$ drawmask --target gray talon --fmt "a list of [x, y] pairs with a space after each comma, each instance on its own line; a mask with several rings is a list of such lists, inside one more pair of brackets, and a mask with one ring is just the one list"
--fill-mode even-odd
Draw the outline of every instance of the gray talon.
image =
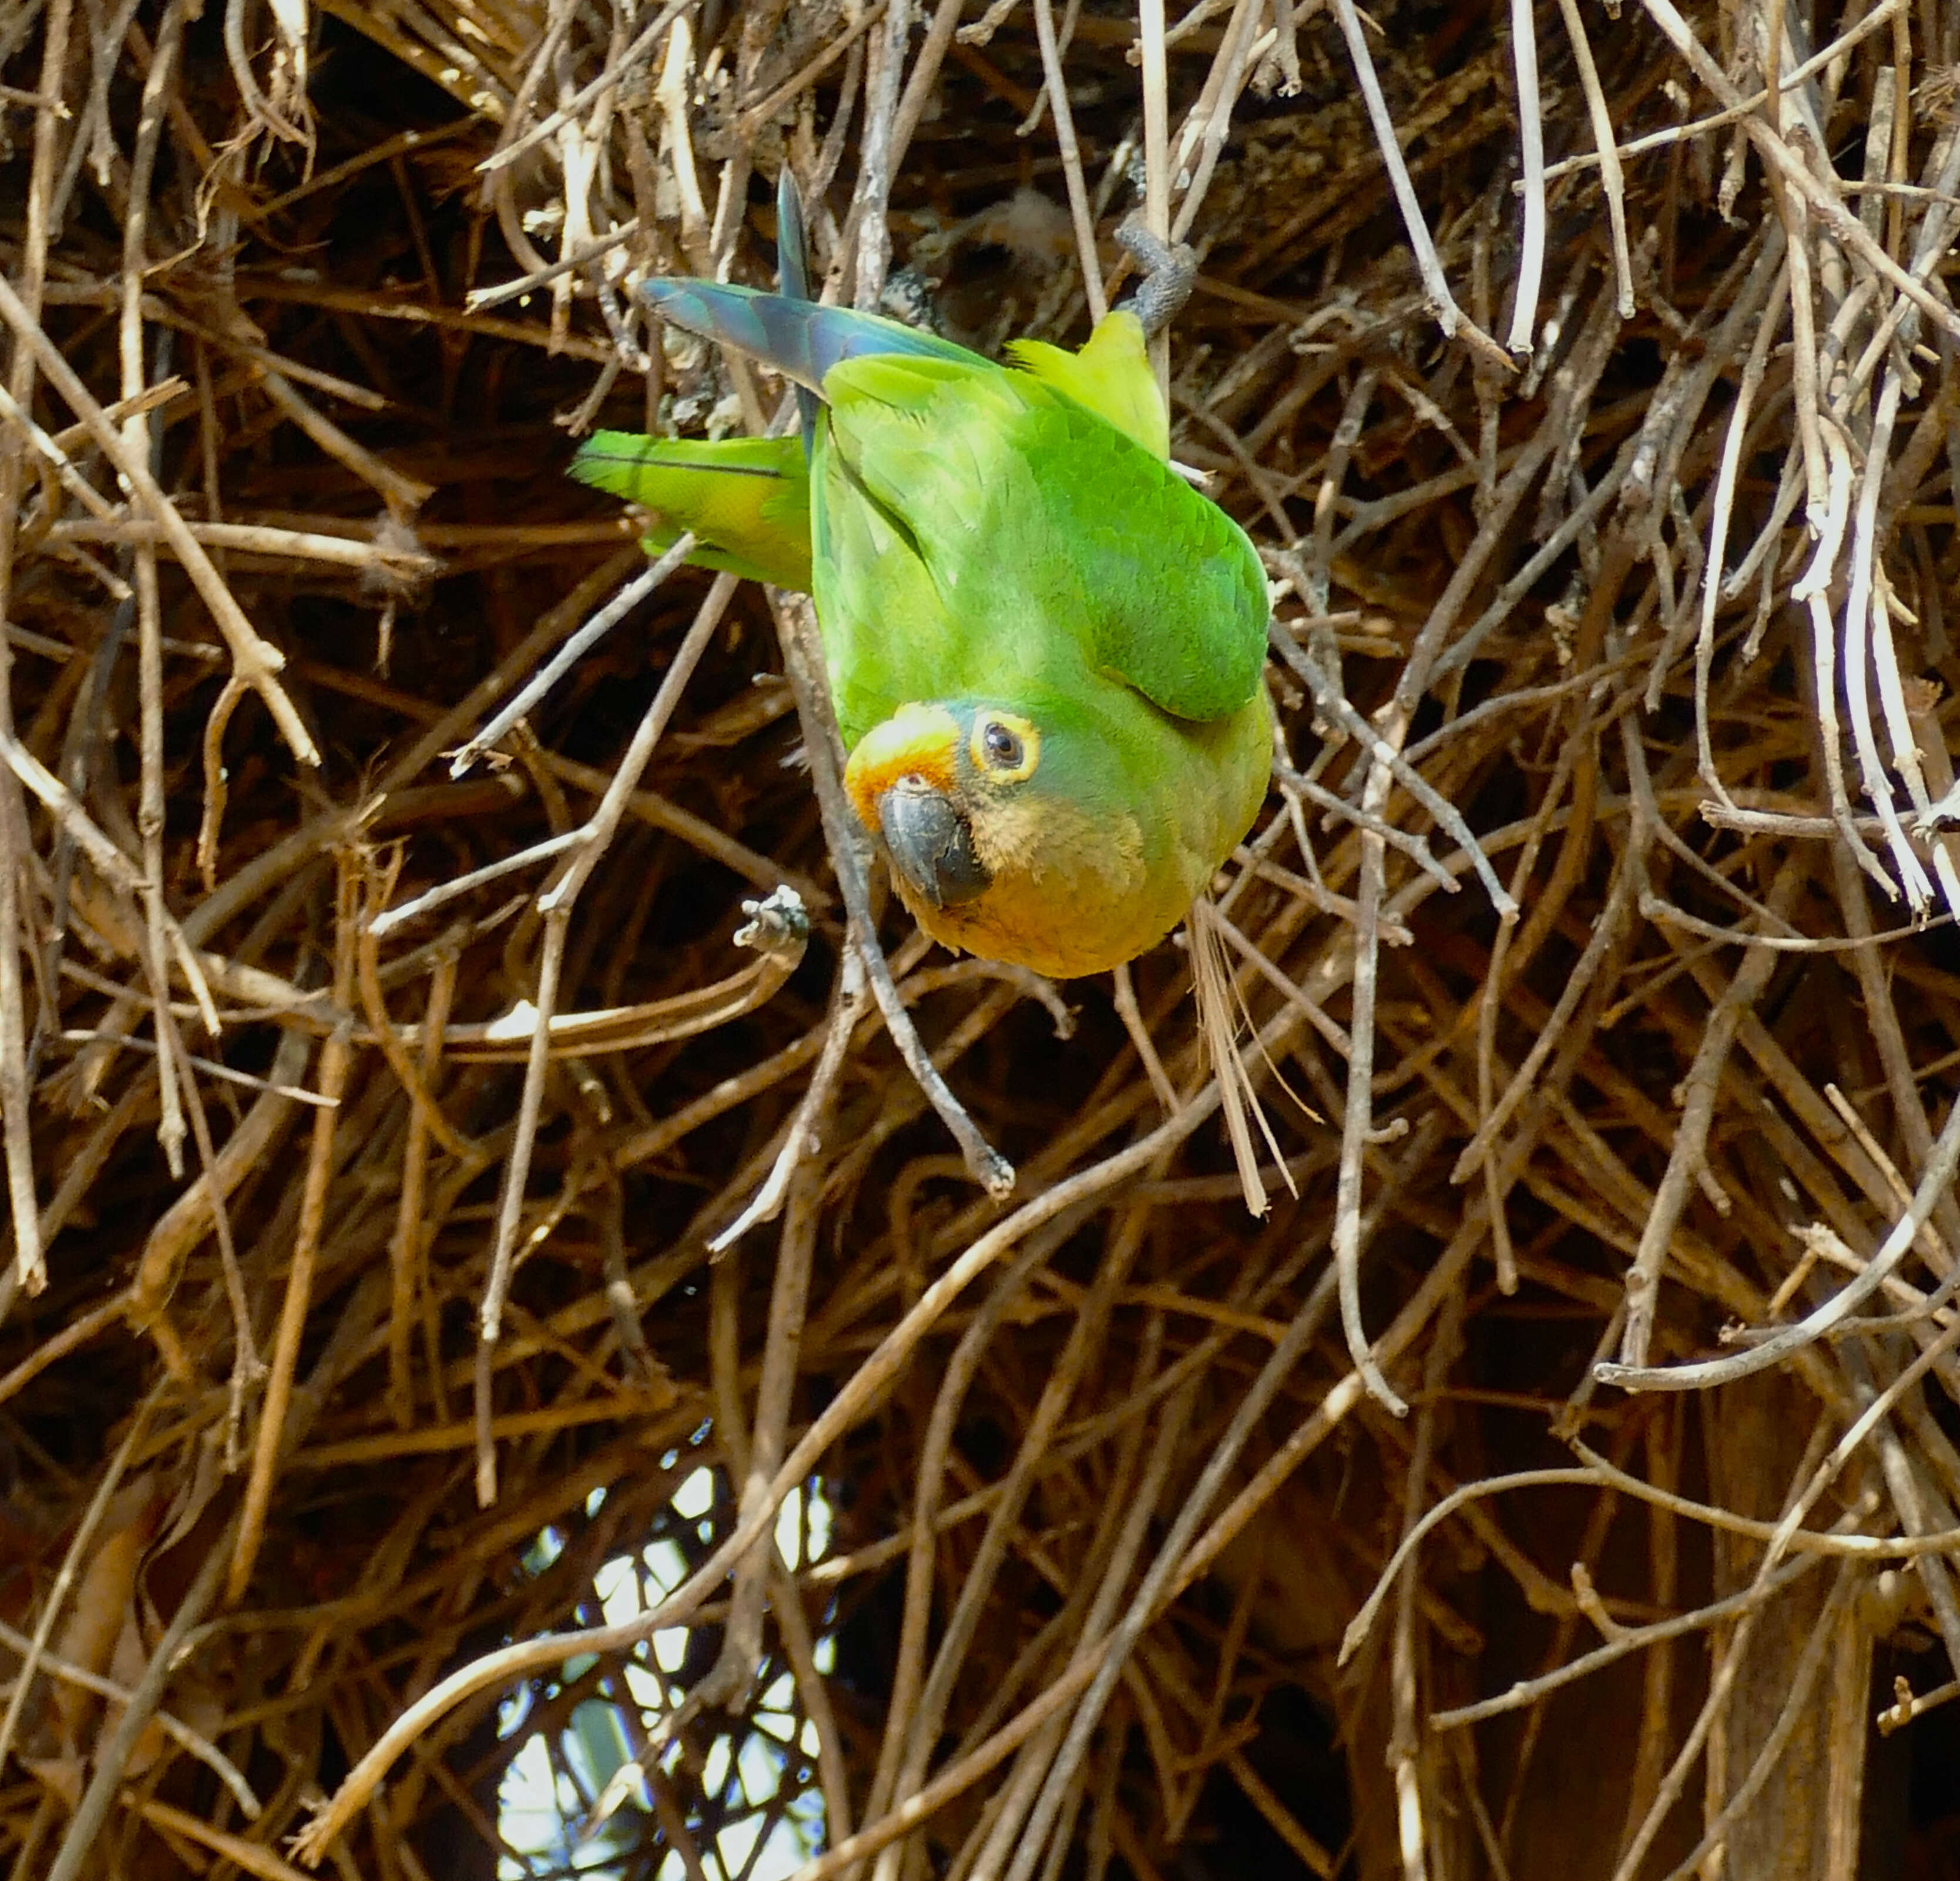
[[1116, 241], [1134, 258], [1144, 272], [1133, 294], [1124, 303], [1140, 319], [1147, 337], [1153, 337], [1167, 326], [1189, 298], [1197, 272], [1196, 256], [1188, 244], [1164, 243], [1146, 228], [1139, 214], [1133, 211], [1115, 230]]

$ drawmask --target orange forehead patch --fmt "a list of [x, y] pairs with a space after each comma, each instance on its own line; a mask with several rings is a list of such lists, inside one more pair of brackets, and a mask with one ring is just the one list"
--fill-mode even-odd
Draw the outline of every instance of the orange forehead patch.
[[937, 789], [950, 793], [956, 786], [956, 758], [962, 742], [959, 726], [944, 706], [908, 703], [864, 735], [850, 757], [845, 776], [845, 786], [862, 825], [873, 834], [880, 828], [877, 800], [899, 777], [915, 774]]

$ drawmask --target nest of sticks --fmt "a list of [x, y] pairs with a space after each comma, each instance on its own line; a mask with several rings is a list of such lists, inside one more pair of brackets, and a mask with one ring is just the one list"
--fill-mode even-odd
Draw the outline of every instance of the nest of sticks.
[[[1952, 1711], [1960, 1685], [1960, 837], [1952, 832], [1960, 323], [1950, 293], [1960, 16], [1932, 5], [1355, 8], [1350, 0], [679, 0], [5, 3], [0, 9], [0, 602], [9, 675], [0, 734], [0, 1084], [10, 1225], [0, 1292], [0, 1864], [11, 1876], [1732, 1876], [1954, 1873]], [[1194, 245], [1199, 277], [1168, 351], [1176, 444], [1266, 558], [1285, 758], [1211, 913], [1274, 1137], [1264, 1219], [1248, 1215], [1176, 945], [1113, 980], [1061, 985], [929, 948], [844, 841], [807, 608], [748, 585], [648, 566], [633, 523], [561, 475], [585, 428], [759, 429], [782, 389], [643, 316], [646, 272], [772, 278], [775, 176], [799, 176], [829, 287], [990, 349], [1020, 332], [1077, 342], [1122, 284], [1124, 214]], [[545, 691], [523, 689], [595, 616], [612, 624]]]

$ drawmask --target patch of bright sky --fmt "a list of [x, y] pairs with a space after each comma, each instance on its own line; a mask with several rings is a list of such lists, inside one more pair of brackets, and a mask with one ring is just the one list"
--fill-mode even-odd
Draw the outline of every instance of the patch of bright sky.
[[800, 1489], [792, 1489], [778, 1511], [775, 1532], [776, 1545], [784, 1563], [794, 1572], [807, 1565], [804, 1555], [807, 1542], [808, 1562], [822, 1559], [829, 1552], [832, 1530], [831, 1512], [827, 1500], [820, 1495], [810, 1498], [807, 1513], [803, 1493]]
[[[508, 1769], [500, 1796], [499, 1827], [508, 1850], [500, 1859], [500, 1881], [524, 1881], [534, 1873], [574, 1872], [590, 1881], [612, 1881], [621, 1872], [606, 1832], [582, 1846], [573, 1839], [592, 1800], [631, 1755], [626, 1731], [612, 1706], [597, 1699], [581, 1705], [555, 1741], [563, 1766], [555, 1777], [543, 1739], [533, 1736], [521, 1746]], [[813, 1724], [796, 1721], [794, 1679], [785, 1670], [760, 1695], [753, 1730], [738, 1741], [724, 1736], [709, 1744], [701, 1778], [704, 1792], [717, 1796], [735, 1778], [750, 1813], [727, 1823], [702, 1854], [724, 1878], [739, 1875], [756, 1849], [772, 1803], [782, 1787], [789, 1757], [814, 1760], [818, 1743]], [[676, 1543], [664, 1537], [605, 1563], [593, 1577], [593, 1590], [609, 1624], [629, 1619], [669, 1594], [688, 1577], [688, 1561]], [[813, 1789], [797, 1797], [772, 1826], [749, 1873], [749, 1881], [781, 1881], [824, 1844], [822, 1796]], [[775, 1540], [793, 1571], [827, 1555], [834, 1533], [828, 1498], [794, 1490], [778, 1514]], [[712, 1472], [703, 1467], [684, 1477], [670, 1500], [674, 1512], [711, 1536], [716, 1487]], [[624, 1678], [631, 1699], [651, 1714], [664, 1709], [669, 1696], [651, 1670], [628, 1663]], [[670, 1673], [680, 1669], [689, 1642], [688, 1628], [660, 1629], [650, 1641], [654, 1665]], [[549, 1528], [538, 1536], [523, 1562], [529, 1573], [540, 1574], [562, 1554], [565, 1536]], [[532, 1711], [530, 1692], [511, 1692], [500, 1708], [500, 1735], [515, 1735]], [[835, 1637], [824, 1633], [813, 1644], [816, 1670], [827, 1675], [835, 1664]], [[671, 1850], [660, 1865], [656, 1881], [681, 1881], [684, 1865]], [[587, 1655], [567, 1660], [562, 1676], [570, 1682], [593, 1663]], [[587, 1498], [587, 1514], [595, 1514], [606, 1498], [603, 1488]], [[647, 1806], [643, 1789], [636, 1784], [627, 1808]], [[670, 1744], [660, 1764], [669, 1768], [679, 1746]]]
[[705, 1467], [692, 1472], [677, 1487], [670, 1501], [675, 1512], [687, 1519], [693, 1519], [705, 1514], [714, 1504], [714, 1482], [712, 1473]]

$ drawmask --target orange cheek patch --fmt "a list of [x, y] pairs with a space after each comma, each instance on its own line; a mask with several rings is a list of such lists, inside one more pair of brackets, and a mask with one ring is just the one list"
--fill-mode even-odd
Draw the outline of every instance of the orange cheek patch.
[[956, 757], [961, 743], [960, 729], [950, 712], [940, 705], [909, 704], [900, 707], [892, 716], [867, 732], [851, 755], [845, 770], [845, 785], [861, 825], [874, 834], [879, 828], [877, 799], [900, 777], [914, 774], [949, 796], [956, 791]]

